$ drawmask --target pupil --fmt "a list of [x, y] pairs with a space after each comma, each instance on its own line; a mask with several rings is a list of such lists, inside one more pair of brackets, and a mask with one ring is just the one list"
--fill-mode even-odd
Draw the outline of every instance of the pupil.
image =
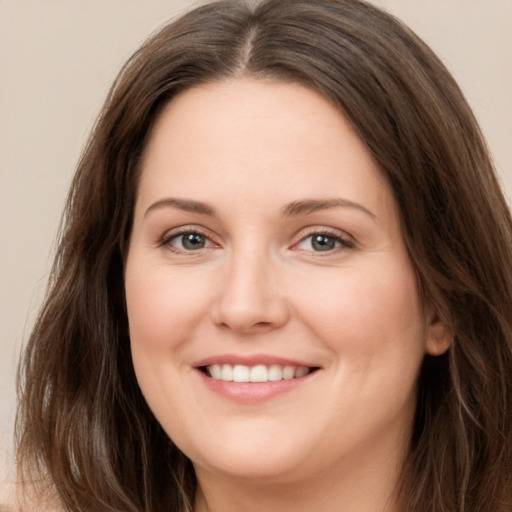
[[183, 247], [186, 249], [191, 250], [203, 248], [205, 245], [205, 240], [203, 235], [196, 233], [191, 233], [183, 236]]
[[317, 235], [313, 237], [312, 244], [314, 250], [319, 251], [327, 251], [333, 249], [335, 245], [335, 241], [332, 237], [325, 235]]

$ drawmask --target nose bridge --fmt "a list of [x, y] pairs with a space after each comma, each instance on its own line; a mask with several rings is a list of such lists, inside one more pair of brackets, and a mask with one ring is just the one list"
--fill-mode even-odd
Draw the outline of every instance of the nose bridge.
[[215, 322], [236, 331], [248, 331], [274, 328], [283, 324], [287, 318], [287, 306], [284, 292], [279, 286], [278, 271], [275, 258], [263, 244], [255, 244], [248, 240], [233, 248], [226, 262], [225, 279], [221, 284], [216, 304], [214, 308]]

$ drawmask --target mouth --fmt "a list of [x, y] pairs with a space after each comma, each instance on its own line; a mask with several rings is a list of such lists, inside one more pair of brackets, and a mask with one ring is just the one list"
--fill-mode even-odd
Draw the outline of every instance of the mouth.
[[272, 365], [258, 364], [250, 366], [241, 364], [229, 364], [213, 364], [199, 367], [198, 369], [207, 377], [218, 381], [242, 383], [259, 383], [276, 382], [284, 380], [291, 380], [300, 379], [309, 375], [319, 369], [318, 367], [294, 366], [290, 365], [270, 364]]
[[310, 365], [305, 361], [295, 360], [267, 354], [240, 355], [232, 354], [224, 354], [208, 357], [196, 362], [193, 366], [203, 382], [209, 390], [235, 403], [242, 404], [256, 404], [279, 397], [307, 385], [307, 383], [316, 381], [316, 375], [323, 368], [319, 366]]

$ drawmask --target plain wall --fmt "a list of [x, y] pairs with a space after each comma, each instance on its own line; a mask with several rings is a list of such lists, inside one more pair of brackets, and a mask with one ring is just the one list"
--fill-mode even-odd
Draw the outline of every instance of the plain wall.
[[[91, 0], [80, 2], [61, 0], [0, 0], [0, 231], [1, 235], [0, 268], [0, 479], [5, 474], [10, 450], [15, 408], [15, 368], [20, 348], [27, 337], [43, 296], [54, 249], [53, 243], [68, 186], [85, 140], [114, 77], [121, 65], [147, 36], [172, 16], [197, 3], [184, 0]], [[374, 0], [374, 4], [382, 6], [409, 24], [441, 57], [459, 82], [481, 123], [509, 197], [512, 189], [512, 0]]]

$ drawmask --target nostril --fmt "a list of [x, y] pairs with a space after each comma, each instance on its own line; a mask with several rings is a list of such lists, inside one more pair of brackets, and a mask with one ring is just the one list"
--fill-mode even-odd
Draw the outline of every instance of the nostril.
[[[242, 333], [261, 332], [272, 329], [285, 324], [288, 318], [288, 307], [285, 297], [261, 270], [262, 261], [258, 262], [256, 266], [243, 261], [241, 265], [235, 268], [231, 269], [232, 273], [224, 279], [211, 305], [210, 312], [211, 318], [216, 325], [222, 328]], [[254, 254], [249, 260], [254, 260]]]

